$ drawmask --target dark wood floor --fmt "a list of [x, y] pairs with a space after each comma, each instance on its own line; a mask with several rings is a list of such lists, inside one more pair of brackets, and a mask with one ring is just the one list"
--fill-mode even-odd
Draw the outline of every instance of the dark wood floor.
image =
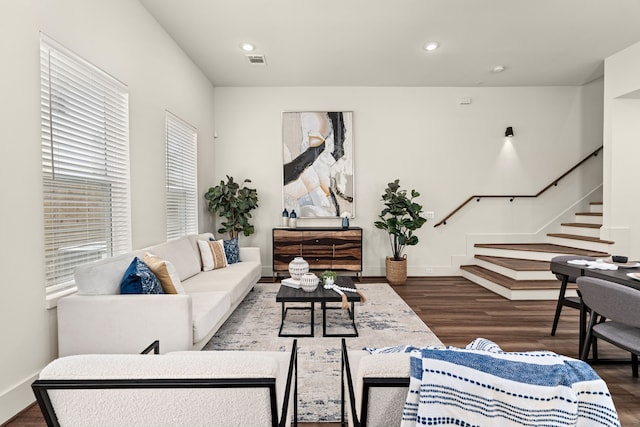
[[[399, 294], [446, 345], [463, 346], [478, 336], [496, 341], [505, 351], [549, 350], [572, 357], [578, 357], [578, 310], [564, 308], [555, 338], [549, 336], [555, 307], [555, 301], [509, 301], [478, 286], [461, 277], [438, 277], [434, 278], [410, 278], [406, 285], [393, 287]], [[623, 427], [640, 426], [640, 382], [631, 376], [630, 365], [595, 365], [594, 369], [607, 383], [614, 400]], [[27, 426], [46, 426], [37, 407], [31, 407], [6, 426], [10, 427]], [[601, 342], [600, 347], [600, 357], [625, 357], [629, 355]], [[340, 425], [336, 423], [302, 423], [303, 427], [331, 427]], [[366, 283], [384, 282], [383, 278], [365, 278]]]

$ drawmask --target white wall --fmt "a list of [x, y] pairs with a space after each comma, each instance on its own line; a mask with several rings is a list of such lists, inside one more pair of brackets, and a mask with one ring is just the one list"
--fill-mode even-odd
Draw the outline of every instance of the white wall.
[[640, 96], [640, 43], [637, 43], [605, 60], [604, 125], [605, 157], [604, 174], [604, 221], [603, 234], [616, 241], [616, 253], [628, 255], [633, 259], [640, 259], [640, 218], [638, 214], [639, 205], [637, 195], [637, 188], [640, 181], [640, 170], [637, 165], [637, 161], [640, 157]]
[[[166, 240], [164, 208], [164, 140], [165, 110], [169, 110], [199, 129], [199, 178], [202, 189], [213, 183], [213, 89], [209, 82], [138, 2], [127, 0], [9, 0], [0, 3], [0, 57], [2, 61], [0, 116], [0, 198], [2, 202], [0, 260], [2, 271], [0, 310], [2, 349], [0, 353], [0, 424], [34, 401], [29, 385], [42, 367], [57, 355], [56, 311], [45, 309], [44, 282], [44, 254], [42, 248], [43, 218], [41, 199], [41, 179], [39, 89], [39, 31], [44, 33], [128, 85], [130, 97], [130, 120], [133, 244], [137, 248]], [[205, 207], [201, 205], [200, 229], [211, 230]]]
[[[448, 88], [239, 88], [215, 88], [216, 139], [214, 168], [219, 179], [228, 174], [238, 179], [250, 178], [258, 191], [260, 207], [254, 212], [257, 233], [244, 241], [261, 247], [265, 275], [271, 274], [271, 228], [279, 224], [282, 207], [282, 166], [281, 115], [283, 111], [310, 110], [341, 110], [354, 112], [355, 189], [356, 218], [350, 224], [364, 228], [364, 275], [384, 275], [384, 257], [390, 254], [386, 233], [374, 228], [373, 223], [382, 207], [380, 197], [387, 183], [397, 178], [404, 189], [416, 189], [422, 194], [419, 200], [427, 211], [435, 211], [435, 218], [419, 231], [420, 245], [408, 249], [409, 275], [457, 274], [452, 256], [465, 256], [467, 235], [473, 233], [501, 233], [535, 234], [601, 183], [601, 160], [590, 161], [583, 168], [539, 199], [487, 200], [470, 205], [438, 229], [432, 226], [472, 194], [535, 194], [602, 144], [602, 79], [582, 87]], [[338, 225], [338, 220], [300, 220], [299, 225]], [[515, 136], [510, 142], [504, 139], [506, 126], [514, 127]], [[472, 97], [472, 105], [457, 105], [459, 97]]]

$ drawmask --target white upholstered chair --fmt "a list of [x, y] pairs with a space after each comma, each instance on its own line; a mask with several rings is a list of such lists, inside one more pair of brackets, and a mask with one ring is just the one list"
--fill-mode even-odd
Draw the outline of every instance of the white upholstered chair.
[[343, 427], [347, 424], [352, 427], [386, 427], [399, 426], [402, 419], [402, 413], [408, 390], [410, 378], [409, 366], [410, 353], [371, 354], [364, 350], [348, 350], [344, 338], [342, 344], [342, 373], [341, 378], [342, 388], [342, 410], [341, 423]]
[[162, 355], [110, 354], [77, 355], [58, 358], [44, 368], [32, 387], [37, 400], [49, 426], [233, 426], [279, 426], [297, 425], [297, 344], [294, 340], [291, 352], [227, 351], [176, 352]]

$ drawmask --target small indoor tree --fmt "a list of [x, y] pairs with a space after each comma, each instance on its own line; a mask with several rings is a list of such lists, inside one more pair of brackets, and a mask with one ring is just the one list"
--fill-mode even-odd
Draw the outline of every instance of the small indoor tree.
[[255, 232], [254, 226], [249, 223], [249, 219], [252, 218], [250, 211], [258, 207], [258, 197], [256, 189], [244, 186], [252, 180], [246, 179], [240, 184], [236, 183], [233, 178], [226, 175], [227, 181], [221, 180], [219, 185], [212, 187], [205, 193], [204, 197], [208, 202], [208, 209], [212, 214], [217, 213], [220, 217], [225, 218], [217, 232], [222, 234], [229, 233], [230, 238], [236, 238], [241, 231], [245, 236], [249, 236]]
[[[409, 196], [406, 190], [400, 190], [399, 180], [397, 179], [393, 182], [389, 183], [382, 197], [384, 207], [379, 216], [379, 220], [373, 223], [378, 228], [384, 230], [388, 233], [392, 251], [392, 257], [387, 257], [387, 278], [391, 284], [400, 284], [406, 282], [406, 258], [403, 253], [407, 246], [417, 245], [420, 239], [413, 233], [425, 224], [427, 220], [421, 216], [424, 207], [414, 201], [421, 194], [412, 189]], [[390, 270], [397, 271], [397, 279], [394, 274], [390, 275]], [[402, 264], [394, 264], [397, 262]]]

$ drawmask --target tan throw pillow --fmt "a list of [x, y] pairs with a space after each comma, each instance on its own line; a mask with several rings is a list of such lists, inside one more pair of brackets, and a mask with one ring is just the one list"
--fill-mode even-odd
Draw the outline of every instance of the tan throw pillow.
[[203, 267], [203, 271], [209, 271], [215, 269], [222, 268], [227, 266], [226, 255], [225, 256], [224, 246], [222, 241], [211, 241], [199, 240], [197, 241], [200, 252]]
[[198, 247], [200, 252], [202, 264], [202, 271], [208, 271], [212, 270], [214, 265], [213, 262], [213, 257], [211, 249], [207, 241], [203, 240], [197, 240]]
[[208, 241], [209, 246], [210, 246], [213, 257], [213, 265], [214, 263], [213, 269], [223, 268], [227, 266], [227, 261], [223, 241]]
[[175, 267], [168, 261], [160, 258], [152, 253], [146, 252], [144, 256], [144, 261], [152, 272], [156, 275], [160, 282], [165, 294], [185, 294], [185, 293]]

